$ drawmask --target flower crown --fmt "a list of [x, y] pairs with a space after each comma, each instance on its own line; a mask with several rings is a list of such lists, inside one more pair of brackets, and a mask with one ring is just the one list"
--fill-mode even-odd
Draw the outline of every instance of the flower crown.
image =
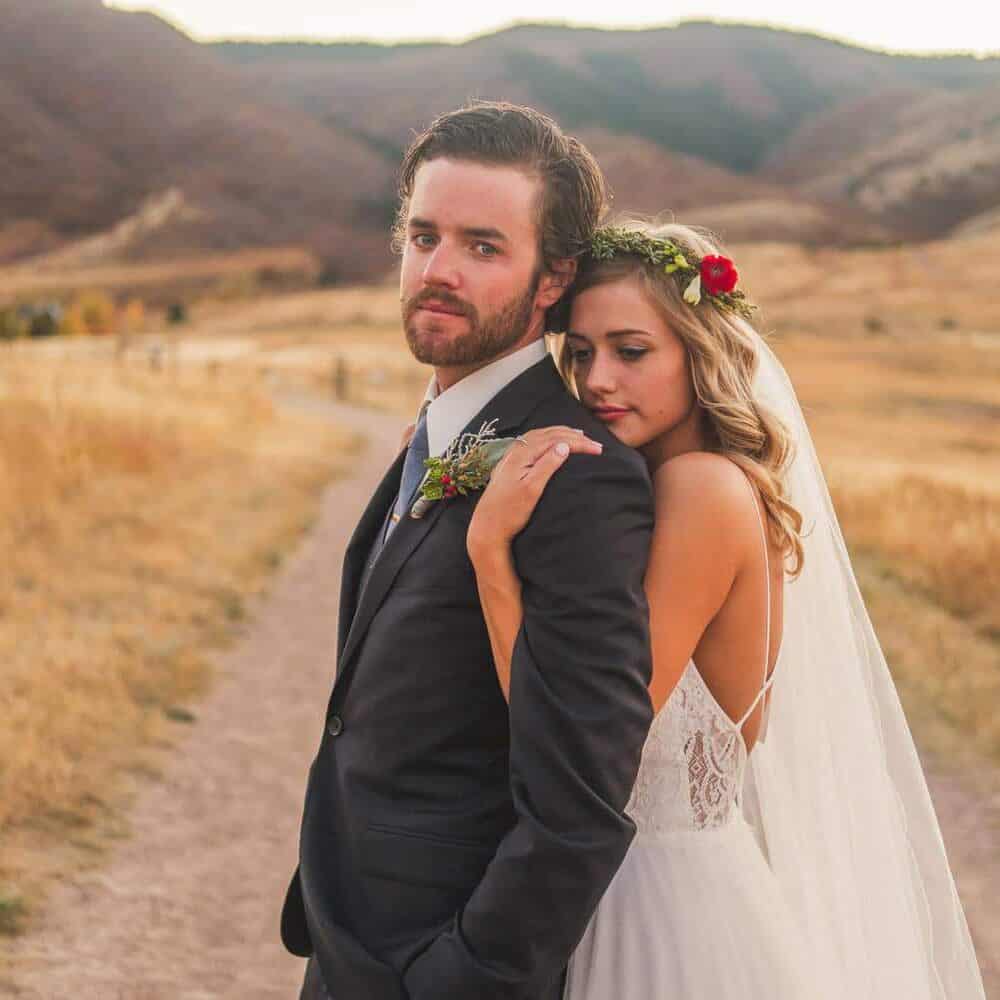
[[756, 307], [748, 301], [743, 291], [735, 289], [739, 276], [732, 259], [719, 255], [707, 255], [699, 260], [695, 254], [669, 239], [656, 238], [637, 230], [609, 226], [596, 229], [588, 251], [594, 260], [608, 260], [622, 254], [634, 255], [656, 267], [662, 267], [664, 273], [677, 276], [684, 284], [683, 300], [691, 306], [697, 306], [704, 297], [722, 311], [735, 312], [750, 321]]

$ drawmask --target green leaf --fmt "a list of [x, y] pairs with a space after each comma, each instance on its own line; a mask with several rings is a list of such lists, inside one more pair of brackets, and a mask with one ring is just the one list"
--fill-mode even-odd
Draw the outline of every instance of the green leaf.
[[511, 438], [502, 438], [485, 442], [480, 446], [482, 459], [487, 471], [491, 470], [514, 444], [517, 439]]

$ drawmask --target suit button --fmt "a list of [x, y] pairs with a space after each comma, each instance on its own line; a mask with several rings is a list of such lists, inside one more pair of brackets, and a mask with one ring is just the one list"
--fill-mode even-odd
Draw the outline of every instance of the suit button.
[[331, 736], [336, 737], [340, 735], [343, 730], [343, 721], [339, 715], [334, 715], [329, 718], [327, 725], [327, 731]]

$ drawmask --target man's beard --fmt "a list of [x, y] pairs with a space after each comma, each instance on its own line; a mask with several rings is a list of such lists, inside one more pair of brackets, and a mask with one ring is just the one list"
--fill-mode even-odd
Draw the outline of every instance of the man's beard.
[[[407, 342], [412, 353], [418, 361], [438, 367], [454, 367], [484, 364], [502, 355], [522, 337], [530, 321], [541, 274], [540, 270], [534, 275], [528, 288], [520, 295], [507, 303], [483, 321], [475, 307], [444, 290], [425, 289], [405, 302], [402, 310]], [[432, 300], [459, 310], [469, 323], [469, 331], [448, 339], [438, 336], [432, 320], [430, 330], [417, 330], [412, 321], [414, 315], [424, 301]]]

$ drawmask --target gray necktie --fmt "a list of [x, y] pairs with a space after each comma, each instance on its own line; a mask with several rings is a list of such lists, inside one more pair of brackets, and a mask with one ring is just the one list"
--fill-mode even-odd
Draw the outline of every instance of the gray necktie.
[[427, 470], [424, 463], [428, 456], [429, 450], [426, 407], [420, 415], [404, 461], [400, 487], [393, 513], [389, 521], [386, 532], [386, 540], [398, 522], [409, 510], [414, 498], [415, 493]]

